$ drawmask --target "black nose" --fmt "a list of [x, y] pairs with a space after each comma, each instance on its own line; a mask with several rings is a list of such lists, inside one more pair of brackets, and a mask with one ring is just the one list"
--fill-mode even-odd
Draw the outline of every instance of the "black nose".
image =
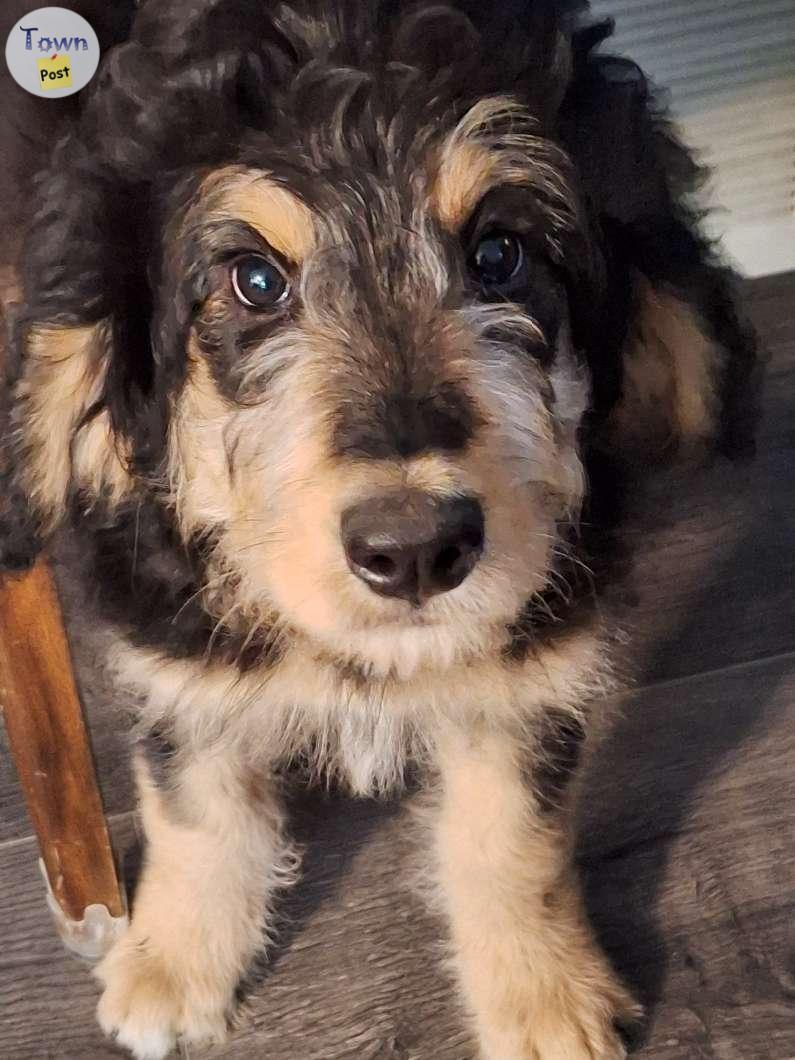
[[342, 539], [350, 569], [375, 592], [381, 595], [406, 599], [418, 604], [430, 596], [452, 590], [463, 582], [478, 562], [484, 546], [484, 519], [481, 506], [475, 498], [465, 497], [442, 500], [420, 492], [405, 492], [371, 499], [352, 507], [343, 514], [341, 529]]

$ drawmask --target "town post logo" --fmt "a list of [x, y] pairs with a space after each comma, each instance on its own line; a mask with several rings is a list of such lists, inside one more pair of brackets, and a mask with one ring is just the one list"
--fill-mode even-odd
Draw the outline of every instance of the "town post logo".
[[11, 29], [6, 46], [6, 60], [10, 72], [20, 86], [35, 95], [52, 98], [70, 95], [84, 87], [94, 75], [99, 61], [99, 43], [93, 28], [83, 17], [70, 10], [58, 7], [48, 7], [32, 11], [17, 22]]

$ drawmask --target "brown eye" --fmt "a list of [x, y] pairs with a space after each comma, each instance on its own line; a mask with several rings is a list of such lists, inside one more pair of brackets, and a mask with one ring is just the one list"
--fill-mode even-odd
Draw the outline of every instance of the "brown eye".
[[484, 289], [494, 289], [509, 285], [520, 273], [524, 264], [524, 252], [521, 241], [517, 236], [510, 233], [500, 231], [488, 233], [481, 238], [470, 259], [469, 266], [473, 275]]
[[271, 261], [264, 256], [251, 254], [238, 259], [233, 265], [231, 275], [233, 290], [238, 300], [245, 306], [255, 309], [272, 309], [287, 298], [290, 288], [287, 280], [279, 268]]

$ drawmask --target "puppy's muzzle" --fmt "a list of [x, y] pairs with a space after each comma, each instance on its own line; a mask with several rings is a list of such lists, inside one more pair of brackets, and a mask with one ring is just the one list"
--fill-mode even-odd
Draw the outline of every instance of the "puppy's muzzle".
[[342, 540], [349, 566], [354, 574], [379, 595], [405, 599], [418, 606], [430, 597], [456, 588], [467, 578], [478, 562], [483, 551], [485, 531], [483, 510], [478, 500], [471, 497], [440, 499], [424, 493], [405, 491], [368, 499], [347, 510], [343, 515], [341, 523]]

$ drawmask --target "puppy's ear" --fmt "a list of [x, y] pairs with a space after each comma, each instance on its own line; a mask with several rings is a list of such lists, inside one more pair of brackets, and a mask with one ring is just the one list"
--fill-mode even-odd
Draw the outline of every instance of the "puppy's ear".
[[79, 496], [83, 506], [117, 501], [132, 488], [130, 430], [135, 405], [144, 399], [152, 377], [146, 269], [138, 231], [144, 224], [139, 203], [133, 202], [129, 191], [104, 181], [90, 165], [81, 166], [78, 143], [68, 139], [57, 148], [52, 166], [39, 178], [39, 206], [25, 233], [20, 299], [13, 309], [4, 382], [0, 468], [4, 483], [0, 521], [0, 563], [8, 567], [25, 566], [64, 519], [73, 500]]
[[594, 228], [600, 235], [607, 266], [608, 283], [601, 340], [595, 340], [592, 366], [595, 393], [603, 395], [604, 444], [629, 463], [644, 464], [679, 453], [699, 453], [718, 447], [735, 456], [751, 450], [759, 386], [759, 362], [753, 331], [742, 318], [736, 278], [701, 231], [702, 216], [695, 197], [705, 174], [682, 143], [639, 68], [629, 61], [591, 52], [611, 31], [608, 23], [575, 37], [573, 79], [561, 115], [561, 136], [575, 163]]
[[743, 320], [738, 307], [740, 297], [730, 272], [704, 259], [692, 268], [687, 282], [651, 281], [646, 274], [634, 273], [629, 331], [622, 349], [622, 391], [608, 422], [609, 445], [631, 463], [646, 463], [677, 456], [701, 456], [717, 449], [735, 459], [752, 455], [758, 410], [761, 365], [753, 332]]
[[111, 355], [109, 323], [64, 324], [48, 321], [18, 326], [16, 339], [18, 372], [9, 372], [4, 414], [4, 442], [2, 458], [4, 485], [0, 526], [0, 558], [7, 568], [27, 565], [65, 517], [72, 496], [79, 490], [87, 503], [119, 498], [129, 486], [129, 472], [110, 423], [108, 410], [100, 405]]
[[119, 501], [132, 485], [126, 452], [112, 428], [109, 410], [101, 405], [112, 351], [108, 322], [102, 321], [92, 324], [72, 325], [49, 322], [17, 325], [12, 341], [0, 412], [0, 569], [19, 570], [30, 566], [51, 535], [64, 520], [73, 497], [79, 492], [84, 504]]

